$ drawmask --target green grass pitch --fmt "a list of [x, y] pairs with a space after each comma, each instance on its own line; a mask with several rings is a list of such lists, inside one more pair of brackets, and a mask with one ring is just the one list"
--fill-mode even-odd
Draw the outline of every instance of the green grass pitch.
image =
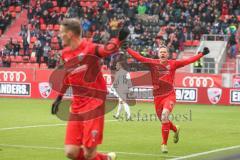
[[[125, 121], [125, 118], [118, 121], [113, 121], [113, 115], [115, 110], [106, 115], [105, 131], [103, 144], [99, 148], [100, 151], [113, 151], [117, 152], [118, 160], [158, 160], [169, 159], [197, 153], [204, 152], [216, 149], [240, 145], [240, 117], [239, 119], [240, 108], [227, 106], [187, 105], [177, 104], [171, 118], [173, 122], [181, 126], [180, 140], [178, 144], [173, 144], [172, 139], [172, 132], [169, 138], [169, 142], [168, 146], [169, 154], [162, 154], [160, 150], [161, 134], [160, 122], [154, 118], [154, 108], [153, 103], [138, 103], [130, 108], [134, 116], [132, 121]], [[67, 160], [64, 156], [63, 148], [65, 129], [64, 121], [59, 120], [57, 117], [50, 114], [50, 106], [53, 101], [47, 100], [14, 99], [0, 98], [0, 160]], [[236, 154], [240, 149], [234, 149], [232, 150], [199, 156], [189, 159], [208, 159], [212, 156], [226, 155], [231, 156]]]

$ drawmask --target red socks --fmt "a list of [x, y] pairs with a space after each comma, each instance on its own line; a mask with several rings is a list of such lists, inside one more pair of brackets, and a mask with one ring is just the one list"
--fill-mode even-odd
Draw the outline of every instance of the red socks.
[[[100, 153], [97, 153], [96, 157], [90, 160], [108, 160], [108, 156], [104, 154]], [[87, 160], [84, 158], [84, 154], [82, 148], [79, 153], [79, 155], [77, 159], [78, 160]]]
[[177, 131], [177, 129], [175, 125], [170, 121], [166, 123], [162, 123], [162, 144], [168, 145], [167, 144], [167, 143], [169, 135], [169, 131], [171, 130], [175, 132]]
[[177, 129], [175, 125], [170, 121], [169, 120], [170, 126], [170, 130], [174, 131], [175, 133], [177, 130]]
[[168, 145], [167, 144], [169, 133], [170, 127], [170, 123], [169, 122], [167, 123], [162, 123], [162, 144]]
[[91, 160], [108, 160], [108, 156], [106, 154], [98, 153], [97, 153], [96, 157]]

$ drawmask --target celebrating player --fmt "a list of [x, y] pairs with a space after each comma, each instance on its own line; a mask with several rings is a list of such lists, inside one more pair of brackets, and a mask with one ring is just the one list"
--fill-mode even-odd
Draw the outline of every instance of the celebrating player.
[[176, 97], [174, 87], [174, 78], [176, 69], [183, 67], [198, 60], [205, 55], [209, 53], [209, 50], [206, 46], [203, 51], [204, 52], [199, 52], [199, 54], [188, 59], [178, 60], [168, 60], [169, 52], [167, 46], [160, 46], [159, 48], [158, 55], [159, 59], [145, 58], [135, 51], [127, 47], [129, 46], [128, 41], [121, 47], [124, 49], [132, 56], [139, 61], [148, 65], [151, 73], [153, 89], [154, 101], [155, 105], [155, 109], [159, 119], [161, 120], [162, 126], [162, 142], [161, 149], [163, 153], [168, 153], [167, 144], [170, 130], [174, 131], [174, 143], [177, 143], [179, 140], [179, 134], [180, 128], [172, 123], [169, 119], [169, 115], [172, 111], [176, 102]]
[[118, 119], [121, 113], [122, 108], [124, 107], [124, 109], [127, 115], [127, 120], [130, 120], [131, 116], [129, 105], [128, 106], [127, 99], [128, 95], [130, 92], [129, 88], [133, 87], [132, 86], [131, 79], [130, 80], [130, 75], [124, 68], [124, 63], [122, 62], [117, 62], [116, 65], [117, 72], [115, 73], [113, 85], [112, 87], [115, 92], [116, 93], [119, 100], [117, 112], [114, 116], [114, 118]]
[[[100, 45], [93, 43], [89, 40], [80, 38], [81, 33], [80, 22], [78, 19], [65, 19], [61, 22], [60, 29], [60, 34], [63, 41], [64, 49], [61, 57], [64, 64], [64, 68], [66, 71], [63, 84], [59, 92], [59, 94], [52, 106], [52, 114], [57, 114], [59, 107], [59, 105], [66, 90], [70, 87], [72, 88], [73, 96], [70, 114], [66, 130], [65, 145], [65, 153], [67, 157], [73, 160], [115, 160], [116, 156], [116, 153], [102, 154], [97, 152], [97, 146], [102, 143], [104, 120], [104, 110], [106, 95], [106, 85], [100, 69], [99, 60], [117, 51], [121, 43], [128, 35], [128, 30], [122, 29], [119, 34], [118, 38], [113, 38], [105, 45]], [[57, 79], [61, 77], [54, 77]], [[81, 115], [79, 116], [73, 116], [75, 115]]]

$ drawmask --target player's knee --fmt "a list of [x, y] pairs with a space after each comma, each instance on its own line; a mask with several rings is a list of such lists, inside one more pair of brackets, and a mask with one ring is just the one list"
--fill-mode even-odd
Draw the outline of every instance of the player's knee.
[[161, 122], [164, 123], [165, 123], [169, 122], [168, 118], [162, 116], [161, 118]]
[[77, 160], [78, 154], [76, 151], [72, 150], [65, 150], [65, 156], [70, 159], [75, 160], [76, 158]]
[[162, 113], [161, 117], [161, 121], [162, 123], [166, 123], [169, 122], [169, 117], [168, 119], [169, 114], [167, 113]]

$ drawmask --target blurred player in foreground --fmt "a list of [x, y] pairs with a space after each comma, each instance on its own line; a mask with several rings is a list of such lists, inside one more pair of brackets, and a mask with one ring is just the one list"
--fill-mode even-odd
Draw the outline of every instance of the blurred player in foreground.
[[116, 154], [114, 153], [104, 154], [97, 152], [97, 146], [102, 143], [104, 123], [104, 114], [106, 94], [107, 93], [105, 81], [100, 70], [100, 59], [105, 57], [115, 52], [119, 49], [121, 42], [129, 35], [128, 31], [122, 29], [119, 34], [118, 38], [111, 39], [107, 44], [103, 45], [96, 44], [87, 39], [82, 39], [80, 36], [82, 31], [80, 27], [80, 21], [77, 19], [66, 19], [61, 22], [60, 29], [60, 35], [63, 41], [64, 48], [61, 56], [66, 72], [70, 72], [64, 77], [63, 85], [60, 89], [58, 97], [52, 105], [52, 114], [57, 114], [59, 107], [59, 105], [66, 90], [70, 87], [72, 88], [73, 96], [72, 102], [70, 108], [70, 115], [67, 124], [65, 142], [65, 154], [69, 159], [76, 160], [116, 160]]
[[118, 119], [121, 113], [123, 106], [127, 116], [127, 120], [130, 120], [131, 116], [130, 108], [127, 102], [128, 94], [130, 94], [130, 89], [132, 86], [130, 75], [124, 68], [124, 62], [117, 62], [116, 64], [116, 68], [117, 72], [115, 73], [114, 80], [112, 87], [112, 88], [114, 91], [114, 92], [118, 98], [119, 102], [118, 103], [118, 107], [117, 112], [114, 116], [114, 118]]
[[168, 48], [165, 46], [160, 46], [158, 52], [158, 59], [153, 59], [144, 57], [135, 51], [129, 48], [129, 42], [126, 41], [122, 48], [126, 50], [130, 55], [139, 61], [146, 64], [149, 67], [151, 74], [153, 89], [154, 100], [156, 113], [162, 124], [162, 142], [161, 149], [163, 153], [168, 153], [167, 144], [170, 130], [174, 131], [174, 143], [178, 143], [179, 139], [179, 135], [180, 127], [173, 124], [169, 119], [169, 115], [172, 111], [176, 102], [176, 97], [174, 87], [174, 78], [176, 69], [183, 67], [198, 60], [209, 53], [209, 49], [205, 47], [203, 52], [199, 52], [199, 54], [187, 59], [177, 60], [168, 60], [169, 54]]

